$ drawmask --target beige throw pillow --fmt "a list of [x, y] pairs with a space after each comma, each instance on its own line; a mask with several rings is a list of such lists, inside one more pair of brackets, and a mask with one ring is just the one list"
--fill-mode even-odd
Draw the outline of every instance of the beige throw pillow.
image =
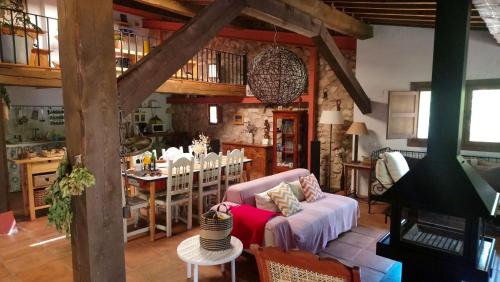
[[409, 171], [409, 167], [406, 160], [403, 155], [399, 152], [395, 151], [396, 152], [388, 152], [384, 153], [386, 165], [389, 173], [394, 182], [396, 182], [404, 175]]
[[375, 176], [378, 181], [386, 188], [391, 187], [394, 183], [394, 182], [390, 175], [385, 163], [383, 159], [378, 159], [376, 163], [375, 170]]
[[269, 211], [274, 212], [279, 212], [279, 208], [278, 207], [267, 193], [274, 190], [278, 189], [281, 185], [282, 184], [263, 192], [255, 194], [256, 207], [260, 209]]
[[289, 182], [288, 184], [290, 187], [293, 193], [299, 202], [301, 202], [305, 200], [305, 197], [303, 192], [302, 187], [299, 180], [295, 180], [297, 181]]
[[287, 217], [301, 210], [300, 203], [294, 195], [288, 184], [284, 183], [281, 183], [278, 188], [279, 189], [274, 190], [270, 190], [267, 192], [270, 197], [273, 201], [278, 207], [282, 214]]

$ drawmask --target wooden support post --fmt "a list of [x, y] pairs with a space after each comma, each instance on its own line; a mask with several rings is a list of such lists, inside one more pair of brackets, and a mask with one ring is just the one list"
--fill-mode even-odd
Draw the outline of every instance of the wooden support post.
[[319, 52], [330, 66], [346, 90], [353, 99], [355, 103], [363, 114], [371, 113], [371, 103], [369, 98], [359, 83], [354, 74], [347, 64], [343, 55], [335, 43], [327, 29], [323, 26], [319, 35], [314, 37], [313, 39], [318, 47]]
[[4, 118], [4, 107], [3, 101], [0, 97], [0, 213], [5, 212], [9, 209], [8, 204], [9, 183], [8, 172], [7, 155], [6, 151], [5, 132], [6, 131]]
[[222, 30], [223, 27], [237, 17], [243, 9], [245, 5], [245, 1], [241, 0], [219, 0], [206, 7], [186, 25], [158, 47], [154, 49], [145, 57], [126, 71], [118, 80], [118, 90], [124, 111], [128, 114], [168, 79], [195, 54]]
[[315, 140], [316, 136], [316, 117], [317, 115], [316, 110], [317, 106], [316, 102], [317, 82], [318, 84], [317, 77], [318, 59], [318, 55], [317, 48], [313, 47], [309, 47], [308, 77], [308, 93], [309, 97], [308, 110], [308, 155], [308, 168], [311, 168], [311, 141]]
[[70, 160], [73, 161], [76, 155], [81, 155], [83, 163], [96, 177], [96, 185], [86, 190], [83, 196], [72, 198], [72, 207], [74, 214], [74, 220], [71, 229], [72, 234], [71, 238], [74, 281], [125, 281], [125, 271], [123, 229], [119, 151], [119, 118], [117, 104], [117, 96], [113, 34], [112, 0], [88, 0], [84, 1], [58, 0], [60, 56], [62, 73], [63, 99], [65, 110], [65, 119], [66, 143]]

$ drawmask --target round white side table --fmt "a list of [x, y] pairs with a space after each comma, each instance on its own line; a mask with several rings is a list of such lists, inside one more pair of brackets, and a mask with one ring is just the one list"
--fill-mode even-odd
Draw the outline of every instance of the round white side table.
[[[205, 266], [222, 265], [231, 261], [231, 281], [236, 282], [235, 267], [235, 259], [240, 256], [243, 250], [243, 244], [238, 238], [231, 236], [231, 248], [223, 251], [209, 251], [201, 248], [200, 244], [199, 235], [196, 235], [181, 242], [177, 248], [177, 253], [180, 259], [187, 263], [187, 278], [191, 278], [192, 264], [194, 267], [193, 281], [198, 282], [198, 266], [200, 265]], [[223, 267], [221, 267], [222, 271]]]

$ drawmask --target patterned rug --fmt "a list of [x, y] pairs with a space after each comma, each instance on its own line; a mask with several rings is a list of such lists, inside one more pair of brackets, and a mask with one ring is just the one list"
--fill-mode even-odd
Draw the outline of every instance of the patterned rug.
[[339, 260], [347, 265], [360, 267], [361, 281], [366, 282], [401, 282], [401, 272], [402, 266], [399, 262], [376, 255], [376, 243], [387, 231], [383, 229], [377, 229], [363, 226], [359, 226], [354, 229], [341, 235], [338, 239], [331, 241], [323, 251], [319, 255], [325, 257], [331, 257]]

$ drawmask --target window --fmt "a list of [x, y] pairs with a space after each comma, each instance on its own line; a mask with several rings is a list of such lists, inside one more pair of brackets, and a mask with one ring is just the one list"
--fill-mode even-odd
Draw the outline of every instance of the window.
[[479, 89], [475, 90], [472, 90], [472, 97], [470, 116], [470, 128], [468, 142], [489, 142], [500, 143], [500, 127], [496, 122], [500, 121], [500, 111], [498, 107], [500, 106], [500, 89]]
[[211, 125], [216, 125], [220, 123], [222, 118], [220, 107], [217, 105], [208, 105], [208, 109], [209, 123]]
[[[487, 80], [472, 80], [466, 82], [466, 89], [462, 143], [462, 148], [467, 150], [500, 151], [500, 126], [496, 126], [495, 122], [500, 121], [500, 79], [489, 79]], [[392, 116], [395, 108], [401, 109], [405, 107], [404, 116], [408, 118], [416, 115], [416, 128], [413, 132], [409, 129], [403, 134], [408, 141], [408, 146], [426, 146], [428, 137], [430, 110], [431, 94], [430, 89], [432, 85], [428, 82], [421, 83], [412, 83], [411, 87], [412, 91], [389, 92], [389, 111], [387, 135], [399, 139], [404, 138], [400, 135], [390, 133], [394, 130], [394, 125], [401, 122]], [[406, 101], [406, 106], [402, 107], [401, 104], [392, 105], [399, 100], [390, 97], [395, 94], [400, 96], [404, 94], [410, 97], [416, 95], [417, 99], [417, 107], [409, 107], [413, 102], [410, 100]], [[406, 128], [410, 128], [409, 124]]]
[[419, 94], [419, 109], [418, 113], [417, 132], [417, 138], [420, 139], [427, 139], [428, 137], [429, 123], [430, 111], [431, 91], [420, 91]]

